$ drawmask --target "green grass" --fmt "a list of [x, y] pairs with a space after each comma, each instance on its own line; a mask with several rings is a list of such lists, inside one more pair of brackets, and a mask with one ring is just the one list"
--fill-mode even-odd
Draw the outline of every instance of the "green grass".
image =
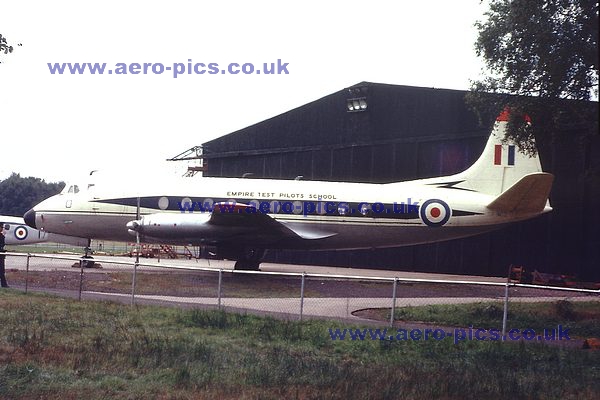
[[[556, 302], [526, 303], [511, 302], [509, 305], [507, 329], [515, 328], [520, 329], [530, 328], [540, 332], [545, 328], [551, 329], [559, 325], [570, 328], [571, 336], [587, 338], [588, 337], [600, 337], [600, 302], [595, 301], [583, 302], [570, 302], [566, 300], [561, 300]], [[434, 305], [397, 308], [394, 316], [397, 320], [430, 322], [443, 325], [466, 327], [472, 326], [478, 328], [489, 329], [494, 328], [498, 329], [502, 328], [503, 308], [503, 302], [483, 302], [479, 303], [451, 305]], [[380, 317], [389, 321], [389, 310], [381, 310]]]
[[52, 253], [52, 254], [64, 252], [68, 252], [73, 253], [80, 254], [82, 251], [81, 247], [72, 246], [64, 245], [58, 245], [55, 243], [39, 243], [41, 244], [25, 245], [7, 245], [6, 248], [7, 251], [21, 253]]
[[240, 314], [150, 306], [131, 306], [102, 302], [85, 302], [2, 289], [0, 299], [0, 398], [21, 399], [99, 399], [103, 398], [126, 399], [206, 399], [211, 398], [278, 399], [283, 397], [309, 399], [374, 399], [397, 398], [431, 399], [493, 398], [530, 399], [543, 398], [580, 399], [595, 398], [600, 388], [600, 352], [536, 344], [464, 341], [456, 345], [450, 340], [420, 342], [360, 341], [332, 341], [327, 329], [349, 327], [339, 322], [323, 321], [294, 322]]
[[[40, 243], [27, 245], [7, 245], [6, 247], [7, 251], [23, 253], [58, 253], [65, 252], [78, 254], [82, 255], [83, 250], [81, 246], [75, 246], [67, 244], [63, 244], [48, 242], [44, 242]], [[110, 254], [114, 253], [117, 254], [123, 254], [127, 252], [128, 248], [127, 243], [121, 242], [114, 242], [104, 241], [102, 242], [94, 242], [92, 249], [95, 252], [102, 252], [104, 251]], [[101, 243], [102, 247], [98, 247], [99, 243]]]

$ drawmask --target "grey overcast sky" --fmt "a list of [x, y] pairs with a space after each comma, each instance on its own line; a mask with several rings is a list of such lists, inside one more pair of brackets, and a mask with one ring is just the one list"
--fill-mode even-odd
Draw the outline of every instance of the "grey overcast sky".
[[[15, 172], [52, 181], [68, 180], [96, 169], [115, 171], [125, 179], [134, 179], [137, 164], [145, 171], [168, 167], [163, 160], [196, 145], [264, 120], [362, 81], [453, 89], [468, 89], [470, 80], [480, 77], [483, 62], [475, 56], [474, 45], [477, 35], [474, 22], [483, 19], [486, 5], [477, 0], [367, 1], [305, 1], [301, 2], [265, 1], [110, 1], [97, 2], [32, 0], [5, 2], [0, 10], [0, 31], [15, 47], [14, 54], [0, 55], [0, 180]], [[219, 63], [219, 69], [226, 69], [229, 63], [252, 63], [259, 68], [278, 59], [287, 64], [288, 74], [208, 74], [184, 74], [174, 79], [172, 70], [159, 74], [116, 74], [116, 63], [161, 63], [165, 67], [180, 63]], [[51, 74], [47, 63], [105, 63], [114, 74]]]

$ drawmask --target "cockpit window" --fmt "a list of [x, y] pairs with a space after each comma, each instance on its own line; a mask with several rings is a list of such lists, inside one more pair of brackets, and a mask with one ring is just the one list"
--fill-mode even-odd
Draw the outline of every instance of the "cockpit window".
[[96, 182], [87, 182], [84, 180], [73, 180], [66, 183], [62, 190], [60, 194], [63, 195], [74, 195], [87, 193], [92, 186], [93, 188]]
[[72, 193], [75, 194], [79, 193], [79, 190], [78, 185], [71, 185], [68, 190], [68, 193]]

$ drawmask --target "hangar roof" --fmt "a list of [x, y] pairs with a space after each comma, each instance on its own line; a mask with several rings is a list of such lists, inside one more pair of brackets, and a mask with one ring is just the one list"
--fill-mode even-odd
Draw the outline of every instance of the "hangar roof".
[[[464, 102], [465, 91], [361, 82], [266, 120], [231, 133], [203, 144], [205, 158], [266, 154], [315, 149], [350, 147], [363, 144], [380, 144], [432, 139], [483, 136], [487, 135], [489, 128], [480, 126], [476, 117], [467, 107]], [[353, 99], [363, 101], [356, 103], [358, 110], [351, 106]]]

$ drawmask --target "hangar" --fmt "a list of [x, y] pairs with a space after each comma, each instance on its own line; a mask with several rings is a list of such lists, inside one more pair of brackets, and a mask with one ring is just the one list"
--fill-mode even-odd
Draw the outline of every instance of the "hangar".
[[[204, 176], [264, 178], [384, 183], [453, 174], [464, 170], [479, 157], [492, 126], [482, 126], [464, 102], [466, 91], [426, 88], [362, 82], [277, 116], [203, 144]], [[550, 214], [491, 233], [469, 238], [433, 244], [396, 248], [350, 251], [268, 251], [264, 261], [288, 263], [386, 268], [414, 271], [505, 276], [509, 265], [514, 264], [545, 272], [575, 274], [581, 279], [600, 280], [600, 135], [586, 136], [575, 123], [559, 140], [552, 143], [538, 143], [543, 169], [556, 177], [550, 198], [554, 211]]]

